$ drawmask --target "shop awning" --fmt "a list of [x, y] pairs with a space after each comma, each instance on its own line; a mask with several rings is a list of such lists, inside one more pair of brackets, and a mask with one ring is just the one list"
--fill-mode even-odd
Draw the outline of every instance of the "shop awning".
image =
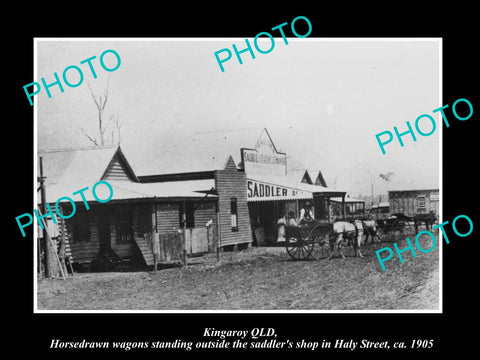
[[344, 196], [346, 192], [327, 188], [320, 186], [303, 183], [298, 180], [297, 177], [287, 176], [271, 176], [255, 175], [247, 177], [247, 201], [251, 202], [260, 201], [288, 200], [305, 199], [312, 199], [314, 194], [321, 194], [327, 196]]
[[[125, 181], [115, 181], [107, 180], [112, 187], [113, 191], [113, 195], [110, 201], [121, 200], [150, 199], [158, 198], [167, 199], [181, 198], [196, 199], [204, 198], [207, 193], [209, 198], [216, 198], [214, 179], [208, 179], [204, 180], [174, 181], [169, 182], [147, 183], [140, 183]], [[59, 186], [58, 183], [47, 188], [47, 202], [51, 203], [56, 202], [58, 198], [65, 196], [69, 197], [76, 202], [82, 202], [81, 194], [73, 195], [71, 194], [79, 189], [66, 186]], [[99, 199], [107, 199], [110, 195], [110, 191], [105, 184], [99, 184], [96, 189], [96, 194]], [[91, 184], [88, 190], [83, 192], [86, 201], [96, 201], [92, 193], [92, 188], [94, 184]], [[63, 202], [68, 201], [64, 198]]]
[[[365, 200], [352, 198], [345, 198], [344, 202], [347, 203], [365, 203]], [[330, 200], [334, 202], [338, 202], [340, 203], [342, 202], [342, 198], [340, 197], [334, 197], [330, 199]]]

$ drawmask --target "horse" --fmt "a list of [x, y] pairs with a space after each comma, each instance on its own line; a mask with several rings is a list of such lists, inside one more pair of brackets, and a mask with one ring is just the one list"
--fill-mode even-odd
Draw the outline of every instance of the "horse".
[[373, 243], [374, 242], [374, 238], [376, 235], [378, 239], [378, 232], [377, 234], [378, 227], [378, 223], [374, 220], [365, 220], [363, 221], [362, 221], [364, 232], [366, 236], [365, 239], [365, 243], [366, 245], [369, 236], [371, 236], [372, 242]]
[[[342, 258], [345, 258], [344, 254], [343, 254], [341, 249], [340, 244], [343, 240], [347, 240], [349, 246], [353, 243], [355, 250], [355, 256], [363, 257], [360, 251], [360, 247], [364, 230], [362, 220], [356, 220], [352, 223], [345, 221], [338, 221], [333, 224], [333, 232], [334, 236], [333, 243], [333, 248], [337, 247]], [[329, 259], [333, 256], [334, 252], [333, 250], [329, 257]]]

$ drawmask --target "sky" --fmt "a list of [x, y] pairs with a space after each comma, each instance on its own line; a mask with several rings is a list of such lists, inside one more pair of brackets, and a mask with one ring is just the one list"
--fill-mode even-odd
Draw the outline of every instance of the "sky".
[[[221, 72], [214, 55], [216, 51], [236, 45], [240, 49], [245, 48], [245, 39], [170, 39], [146, 40], [82, 39], [62, 40], [38, 39], [36, 81], [44, 77], [47, 83], [53, 82], [53, 72], [61, 76], [66, 66], [75, 65], [83, 69], [84, 81], [76, 88], [65, 87], [63, 93], [56, 87], [49, 88], [53, 97], [48, 98], [44, 90], [34, 98], [37, 115], [37, 149], [48, 149], [93, 145], [81, 131], [96, 136], [98, 114], [88, 86], [97, 94], [102, 94], [108, 82], [109, 97], [105, 110], [106, 117], [117, 115], [121, 124], [121, 147], [137, 175], [152, 173], [163, 149], [178, 144], [183, 135], [200, 136], [202, 132], [216, 131], [241, 134], [243, 129], [258, 129], [258, 137], [262, 128], [267, 128], [278, 150], [286, 152], [290, 163], [296, 166], [321, 170], [329, 186], [348, 190], [352, 197], [370, 194], [370, 182], [381, 173], [394, 172], [392, 181], [375, 180], [375, 194], [398, 189], [439, 187], [440, 135], [440, 116], [431, 111], [441, 106], [440, 43], [435, 39], [412, 40], [373, 39], [355, 40], [347, 39], [289, 38], [286, 46], [281, 38], [277, 38], [273, 50], [267, 54], [261, 54], [254, 50], [256, 58], [252, 59], [248, 53], [242, 54], [243, 64], [239, 64], [234, 55], [230, 61], [224, 63], [225, 72]], [[437, 132], [427, 137], [417, 136], [417, 141], [404, 137], [405, 147], [400, 147], [397, 140], [386, 146], [387, 155], [383, 155], [375, 138], [375, 134], [398, 127], [400, 131], [406, 130], [406, 120], [414, 126], [416, 118], [423, 114], [431, 114], [437, 121]], [[100, 54], [109, 49], [115, 50], [121, 57], [121, 66], [113, 72], [106, 72], [99, 64]], [[92, 61], [98, 77], [94, 80], [87, 65], [79, 62], [95, 55], [97, 60]], [[116, 65], [113, 56], [105, 55], [106, 66]], [[257, 139], [245, 139], [244, 147], [252, 147]], [[203, 152], [194, 152], [189, 156], [201, 158]], [[425, 123], [420, 126], [426, 132], [431, 125]], [[268, 49], [268, 41], [259, 45]], [[70, 81], [76, 80], [72, 70]]]

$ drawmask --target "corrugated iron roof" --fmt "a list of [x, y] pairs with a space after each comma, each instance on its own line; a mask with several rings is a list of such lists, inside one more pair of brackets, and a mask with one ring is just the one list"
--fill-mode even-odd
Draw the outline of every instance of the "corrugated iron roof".
[[[139, 183], [124, 181], [108, 181], [113, 190], [113, 197], [108, 201], [120, 200], [143, 199], [166, 198], [202, 198], [215, 187], [214, 179], [209, 179], [205, 180], [199, 180], [179, 181], [155, 183]], [[56, 184], [49, 188], [47, 194], [47, 202], [51, 203], [63, 196], [68, 196], [78, 203], [83, 201], [80, 195], [71, 196], [72, 193], [78, 190], [69, 186], [63, 186]], [[109, 198], [110, 192], [107, 186], [102, 184], [97, 186], [95, 192], [98, 198], [103, 200]], [[86, 201], [96, 201], [93, 195], [92, 190], [94, 183], [87, 185], [83, 185], [90, 188], [84, 192]], [[217, 198], [216, 194], [209, 194], [208, 198]], [[61, 202], [69, 201], [65, 199]]]
[[[365, 203], [365, 200], [352, 198], [345, 198], [345, 203]], [[337, 202], [342, 202], [342, 198], [340, 197], [334, 197], [329, 199], [332, 201]]]
[[[46, 178], [45, 183], [47, 188], [55, 184], [64, 184], [76, 189], [91, 185], [100, 180], [117, 150], [119, 147], [114, 146], [110, 147], [95, 147], [68, 149], [58, 149], [38, 151], [38, 156], [43, 158], [43, 174]], [[40, 166], [40, 161], [37, 165]]]
[[256, 175], [247, 175], [247, 178], [255, 181], [259, 181], [269, 183], [274, 185], [290, 187], [305, 191], [312, 193], [338, 193], [338, 195], [345, 194], [346, 191], [330, 188], [325, 187], [317, 185], [313, 185], [301, 182], [301, 178], [299, 178], [297, 172], [292, 174], [288, 174], [284, 176], [278, 176]]

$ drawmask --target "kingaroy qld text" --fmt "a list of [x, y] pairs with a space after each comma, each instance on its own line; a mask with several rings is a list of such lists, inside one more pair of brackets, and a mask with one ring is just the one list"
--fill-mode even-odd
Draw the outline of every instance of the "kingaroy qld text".
[[[422, 114], [415, 119], [415, 129], [421, 136], [426, 137], [432, 135], [435, 131], [437, 126], [434, 118], [428, 114]], [[470, 101], [464, 98], [460, 98], [453, 103], [452, 110], [453, 115], [459, 120], [464, 121], [469, 119], [473, 114], [473, 106]], [[391, 131], [384, 131], [374, 135], [384, 156], [386, 153], [384, 145], [391, 143], [394, 137]], [[405, 122], [408, 130], [400, 133], [395, 125], [393, 129], [401, 147], [404, 147], [404, 143], [402, 137], [410, 134], [414, 142], [418, 141], [409, 120]], [[433, 113], [440, 112], [447, 128], [450, 127], [447, 117], [444, 110], [450, 106], [448, 104], [432, 111]], [[464, 103], [468, 105], [469, 111], [468, 115], [464, 116], [460, 116], [457, 111], [457, 105], [460, 103]], [[427, 123], [430, 122], [432, 127], [430, 131], [422, 131], [419, 125], [420, 119], [428, 119]], [[384, 136], [384, 135], [388, 136], [382, 140], [380, 137]], [[462, 113], [465, 111], [463, 108]]]
[[[77, 65], [71, 65], [66, 67], [63, 71], [62, 77], [65, 84], [70, 87], [74, 88], [79, 86], [83, 83], [84, 77], [82, 70]], [[101, 67], [108, 72], [112, 72], [116, 70], [120, 67], [121, 61], [119, 54], [114, 50], [109, 49], [104, 51], [99, 58]], [[31, 98], [35, 95], [39, 94], [42, 88], [38, 82], [33, 82], [23, 86], [23, 88], [30, 103], [30, 105], [33, 105]], [[62, 94], [64, 89], [56, 71], [53, 74], [55, 81], [49, 84], [47, 84], [44, 77], [40, 79], [49, 98], [52, 97], [49, 89], [57, 84]], [[92, 63], [96, 59], [95, 55], [79, 62], [83, 64], [87, 63], [94, 80], [97, 78], [97, 74]], [[112, 67], [107, 67], [104, 60], [105, 55], [111, 53], [116, 57], [116, 65]], [[70, 76], [70, 80], [67, 79], [67, 74], [70, 70], [71, 75], [73, 69], [77, 74], [76, 79], [77, 77], [76, 84]], [[27, 88], [33, 85], [34, 87], [34, 92], [30, 94]]]
[[[275, 46], [275, 41], [273, 37], [270, 33], [266, 32], [259, 32], [255, 37], [253, 41], [254, 46], [258, 53], [263, 54], [267, 54], [271, 52]], [[312, 25], [308, 18], [303, 16], [299, 16], [294, 18], [292, 22], [290, 27], [293, 34], [298, 38], [304, 38], [309, 36], [312, 30]], [[224, 48], [214, 53], [215, 57], [220, 68], [223, 73], [225, 70], [222, 64], [232, 58], [232, 52], [228, 48]], [[242, 50], [238, 50], [237, 46], [235, 44], [231, 44], [237, 59], [240, 65], [244, 64], [243, 63], [240, 54], [247, 52], [249, 52], [252, 58], [255, 59], [255, 55], [251, 45], [248, 39], [245, 39], [246, 44], [246, 48]], [[295, 24], [300, 19], [304, 20], [308, 26], [308, 30], [305, 34], [301, 35], [296, 31]], [[261, 49], [258, 44], [258, 38], [261, 36], [267, 36], [270, 40], [270, 47], [267, 49]], [[288, 22], [285, 22], [270, 29], [272, 30], [279, 30], [285, 44], [288, 45], [288, 41], [282, 28], [288, 24]], [[221, 59], [219, 53], [226, 52], [226, 56]]]
[[[73, 199], [67, 196], [63, 196], [56, 200], [55, 207], [55, 211], [57, 215], [64, 219], [68, 219], [74, 216], [76, 212], [76, 207], [75, 203]], [[106, 181], [102, 180], [94, 184], [92, 188], [92, 194], [95, 200], [100, 203], [106, 203], [112, 199], [113, 195], [113, 189], [111, 185]], [[33, 223], [33, 216], [29, 213], [25, 213], [14, 218], [15, 219], [21, 232], [23, 237], [27, 236], [26, 235], [23, 229]], [[52, 210], [49, 204], [46, 204], [47, 211], [46, 214], [39, 214], [35, 208], [33, 212], [38, 222], [41, 229], [43, 230], [44, 226], [42, 220], [44, 218], [50, 217], [55, 224], [57, 223], [55, 215]], [[96, 189], [100, 184], [104, 184], [109, 190], [109, 194], [108, 198], [104, 199], [100, 199], [96, 193]], [[68, 201], [72, 207], [72, 211], [68, 216], [62, 213], [59, 208], [59, 203], [64, 200]], [[89, 210], [90, 208], [85, 197], [84, 192], [90, 188], [85, 187], [72, 193], [72, 195], [80, 195], [83, 201], [86, 210]], [[25, 217], [29, 218], [27, 223], [21, 223], [20, 219]]]
[[[436, 239], [434, 234], [429, 231], [425, 230], [418, 233], [415, 237], [415, 243], [417, 250], [423, 253], [428, 253], [434, 250], [436, 246]], [[452, 222], [452, 228], [456, 235], [460, 237], [467, 237], [472, 233], [473, 229], [473, 223], [471, 219], [466, 215], [458, 215]], [[384, 263], [392, 258], [394, 253], [390, 247], [386, 247], [376, 251], [376, 255], [378, 259], [383, 271], [387, 270], [386, 269]], [[408, 245], [406, 248], [399, 250], [397, 243], [393, 244], [395, 250], [402, 264], [405, 262], [402, 256], [402, 253], [410, 251], [415, 259], [417, 255], [414, 248], [409, 238], [406, 238]], [[430, 236], [432, 240], [432, 246], [428, 249], [424, 249], [420, 246], [419, 241], [420, 237], [424, 234], [426, 234]], [[464, 219], [468, 222], [469, 228], [468, 232], [464, 233], [460, 233], [457, 228], [456, 223], [460, 219]], [[440, 228], [443, 235], [446, 243], [449, 244], [450, 242], [448, 237], [443, 226], [450, 223], [446, 221], [442, 223], [434, 226], [431, 228], [434, 229]], [[383, 258], [379, 254], [383, 252], [388, 252], [387, 257]]]

